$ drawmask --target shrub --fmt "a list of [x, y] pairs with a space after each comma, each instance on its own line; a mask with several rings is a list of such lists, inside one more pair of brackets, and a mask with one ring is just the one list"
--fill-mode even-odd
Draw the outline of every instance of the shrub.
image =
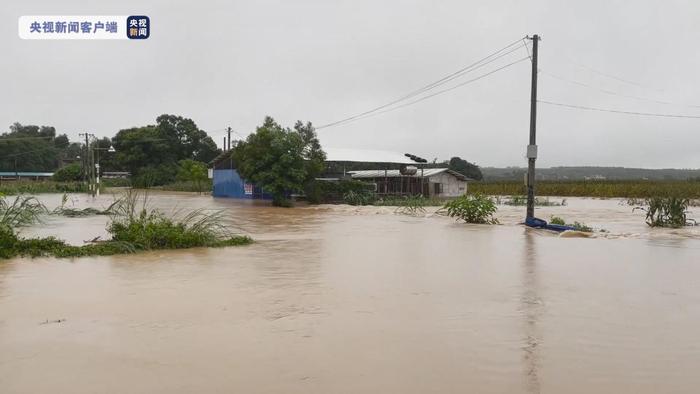
[[448, 202], [443, 207], [439, 212], [444, 213], [448, 216], [457, 218], [458, 220], [462, 220], [468, 223], [485, 224], [497, 224], [498, 220], [492, 216], [497, 210], [496, 205], [492, 199], [480, 194], [469, 194]]
[[689, 222], [686, 215], [690, 200], [686, 198], [674, 197], [653, 197], [645, 200], [645, 207], [635, 207], [633, 210], [639, 209], [646, 212], [646, 223], [652, 227], [667, 227], [676, 228], [686, 226]]
[[76, 182], [82, 180], [82, 170], [80, 164], [76, 163], [72, 163], [65, 166], [57, 170], [53, 175], [53, 180], [59, 182]]
[[550, 222], [551, 224], [562, 225], [566, 225], [565, 221], [561, 217], [553, 216], [550, 218]]

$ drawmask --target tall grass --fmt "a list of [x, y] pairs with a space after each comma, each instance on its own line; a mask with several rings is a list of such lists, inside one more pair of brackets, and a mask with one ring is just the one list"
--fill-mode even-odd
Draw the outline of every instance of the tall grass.
[[130, 253], [147, 250], [164, 249], [175, 249], [197, 247], [217, 247], [243, 245], [253, 241], [248, 237], [233, 234], [223, 223], [223, 211], [210, 212], [200, 209], [189, 212], [179, 219], [169, 217], [155, 209], [149, 208], [147, 195], [140, 196], [138, 192], [130, 190], [111, 205], [106, 212], [111, 216], [107, 229], [113, 239], [80, 246], [73, 246], [53, 237], [24, 239], [16, 235], [15, 228], [36, 222], [46, 210], [35, 198], [22, 196], [16, 198], [14, 203], [10, 204], [4, 200], [0, 201], [0, 258], [10, 258], [16, 256], [42, 256], [73, 257], [93, 255], [108, 255]]
[[40, 221], [42, 215], [48, 212], [46, 207], [35, 197], [21, 195], [16, 197], [11, 201], [0, 196], [0, 226], [12, 229], [33, 224]]
[[0, 194], [9, 195], [31, 194], [50, 193], [85, 193], [88, 191], [86, 185], [80, 182], [66, 182], [44, 181], [5, 181], [0, 184]]

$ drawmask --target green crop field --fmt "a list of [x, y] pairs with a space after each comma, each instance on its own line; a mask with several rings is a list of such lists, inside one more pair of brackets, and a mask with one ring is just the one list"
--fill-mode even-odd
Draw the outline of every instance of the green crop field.
[[[570, 196], [615, 198], [613, 197], [628, 198], [642, 198], [660, 196], [674, 196], [688, 198], [700, 198], [700, 181], [541, 181], [536, 183], [536, 196]], [[482, 193], [488, 195], [526, 195], [526, 189], [522, 182], [511, 182], [475, 182], [469, 184], [469, 191], [473, 193]]]

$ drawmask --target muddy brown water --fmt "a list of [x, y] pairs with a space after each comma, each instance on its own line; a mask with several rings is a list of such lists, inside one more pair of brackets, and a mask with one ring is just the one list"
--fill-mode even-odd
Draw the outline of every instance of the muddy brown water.
[[[202, 207], [226, 209], [229, 222], [258, 241], [246, 247], [156, 252], [114, 257], [16, 259], [0, 263], [0, 393], [190, 393], [194, 392], [291, 393], [697, 393], [700, 386], [700, 234], [697, 229], [651, 230], [643, 224], [643, 214], [615, 200], [569, 199], [566, 207], [538, 208], [538, 216], [546, 218], [553, 214], [609, 230], [595, 238], [564, 238], [518, 226], [524, 207], [499, 207], [500, 226], [463, 225], [439, 216], [409, 217], [395, 214], [391, 208], [335, 206], [280, 209], [252, 203], [183, 194], [153, 194], [150, 202], [167, 212]], [[51, 218], [41, 225], [25, 230], [25, 235], [56, 235], [76, 244], [104, 233], [105, 217]], [[111, 195], [95, 200], [72, 195], [75, 206], [107, 206]], [[58, 205], [60, 196], [39, 196], [50, 205]]]

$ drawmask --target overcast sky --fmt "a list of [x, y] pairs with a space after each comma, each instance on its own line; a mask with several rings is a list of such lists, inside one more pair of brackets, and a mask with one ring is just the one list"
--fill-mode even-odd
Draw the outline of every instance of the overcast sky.
[[[123, 128], [154, 123], [158, 114], [169, 113], [190, 117], [220, 145], [227, 125], [243, 136], [251, 132], [267, 114], [290, 127], [298, 118], [321, 125], [376, 107], [453, 72], [526, 35], [541, 34], [539, 99], [586, 106], [653, 113], [700, 115], [700, 3], [689, 1], [383, 1], [379, 0], [257, 1], [103, 1], [99, 2], [3, 0], [0, 4], [0, 33], [2, 93], [0, 100], [0, 126], [4, 132], [12, 123], [52, 125], [75, 141], [83, 131], [110, 137]], [[377, 149], [410, 152], [430, 159], [460, 156], [483, 166], [524, 166], [529, 123], [530, 63], [525, 61], [458, 89], [397, 110], [341, 126], [318, 130], [322, 144], [327, 147]], [[540, 104], [538, 114], [539, 166], [572, 165], [597, 165], [700, 168], [700, 119], [656, 118], [568, 109]], [[148, 14], [153, 27], [148, 40], [86, 41], [20, 40], [16, 22], [20, 15], [133, 15]], [[491, 70], [486, 67], [455, 81], [462, 82]], [[592, 89], [553, 78], [545, 73], [586, 84]], [[500, 64], [526, 56], [523, 48]], [[605, 77], [601, 72], [633, 83]]]

